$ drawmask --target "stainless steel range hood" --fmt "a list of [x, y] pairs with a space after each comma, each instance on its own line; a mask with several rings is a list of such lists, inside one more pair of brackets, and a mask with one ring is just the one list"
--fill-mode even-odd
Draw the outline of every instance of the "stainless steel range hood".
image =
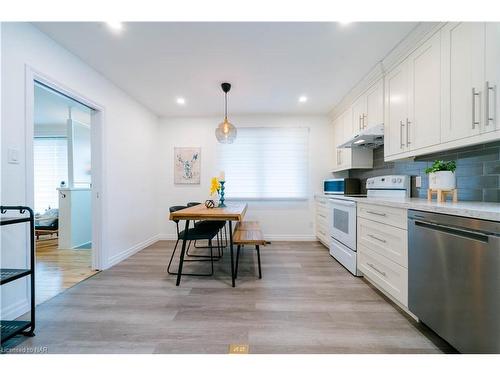
[[365, 148], [372, 149], [378, 147], [384, 143], [384, 124], [378, 124], [370, 127], [362, 131], [358, 134], [344, 143], [338, 146], [338, 148]]

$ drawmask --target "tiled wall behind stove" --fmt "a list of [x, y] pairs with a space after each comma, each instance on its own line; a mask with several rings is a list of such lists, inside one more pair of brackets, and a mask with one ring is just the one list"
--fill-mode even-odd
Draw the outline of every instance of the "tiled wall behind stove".
[[361, 178], [363, 189], [367, 178], [381, 175], [404, 174], [422, 177], [422, 187], [413, 192], [413, 196], [426, 197], [428, 185], [428, 178], [424, 171], [435, 159], [446, 160], [456, 160], [457, 164], [456, 175], [459, 201], [477, 201], [500, 202], [500, 142], [494, 142], [445, 152], [416, 157], [414, 161], [408, 160], [389, 162], [384, 162], [383, 146], [374, 150], [374, 168], [370, 170], [353, 169], [349, 173], [349, 177]]

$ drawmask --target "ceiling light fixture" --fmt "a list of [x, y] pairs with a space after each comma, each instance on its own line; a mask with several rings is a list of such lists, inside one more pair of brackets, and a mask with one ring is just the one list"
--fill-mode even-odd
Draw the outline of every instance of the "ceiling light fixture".
[[123, 30], [123, 24], [122, 22], [114, 21], [108, 21], [110, 22], [106, 22], [107, 26], [112, 30], [116, 32], [119, 32]]
[[351, 24], [353, 22], [351, 21], [339, 21], [339, 23], [338, 21], [339, 25], [345, 27], [343, 26], [347, 26]]
[[305, 96], [300, 96], [298, 100], [300, 103], [304, 103], [307, 102], [308, 98]]
[[216, 129], [215, 134], [217, 139], [219, 143], [233, 143], [236, 138], [237, 134], [237, 130], [235, 126], [228, 121], [227, 116], [227, 94], [231, 88], [231, 83], [222, 83], [221, 86], [225, 96], [225, 101], [224, 120], [219, 125]]
[[179, 105], [185, 105], [186, 101], [183, 97], [179, 97], [176, 99], [176, 103]]

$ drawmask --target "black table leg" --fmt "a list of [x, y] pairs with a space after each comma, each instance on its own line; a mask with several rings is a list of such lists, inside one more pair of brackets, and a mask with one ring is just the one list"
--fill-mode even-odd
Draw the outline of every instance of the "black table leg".
[[235, 287], [235, 273], [234, 266], [233, 247], [233, 239], [232, 222], [233, 221], [229, 220], [229, 229], [230, 245], [231, 265], [232, 285], [232, 287]]
[[180, 257], [178, 271], [177, 277], [176, 286], [179, 286], [182, 274], [182, 270], [183, 264], [186, 248], [186, 244], [188, 235], [189, 225], [189, 220], [186, 220], [184, 235]]

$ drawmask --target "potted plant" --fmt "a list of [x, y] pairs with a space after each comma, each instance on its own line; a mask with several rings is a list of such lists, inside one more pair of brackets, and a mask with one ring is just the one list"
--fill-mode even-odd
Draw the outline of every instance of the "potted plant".
[[432, 166], [426, 169], [425, 173], [429, 175], [429, 188], [435, 190], [448, 190], [455, 189], [456, 185], [455, 173], [456, 167], [456, 162], [452, 160], [447, 162], [441, 160], [437, 160], [433, 162]]

